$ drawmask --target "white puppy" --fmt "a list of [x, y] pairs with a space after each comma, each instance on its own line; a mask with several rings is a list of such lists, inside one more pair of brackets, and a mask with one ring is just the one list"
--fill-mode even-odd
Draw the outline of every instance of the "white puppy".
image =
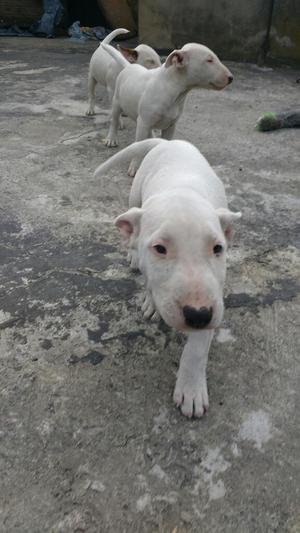
[[[173, 51], [167, 58], [165, 63], [160, 67], [150, 71], [139, 65], [129, 65], [124, 58], [119, 56], [117, 50], [104, 43], [100, 44], [123, 68], [118, 77], [113, 98], [111, 124], [105, 143], [108, 146], [118, 146], [117, 134], [119, 118], [121, 111], [137, 122], [136, 135], [136, 141], [151, 137], [153, 128], [162, 130], [162, 137], [166, 139], [173, 138], [176, 123], [182, 112], [186, 96], [191, 89], [198, 88], [221, 90], [233, 81], [232, 74], [220, 61], [216, 55], [207, 47], [196, 43], [185, 44], [182, 49]], [[130, 173], [134, 175], [134, 167]]]
[[119, 163], [126, 163], [133, 157], [141, 163], [132, 185], [129, 201], [130, 209], [116, 219], [116, 225], [128, 243], [131, 266], [139, 268], [145, 277], [147, 291], [142, 310], [147, 318], [157, 312], [167, 324], [184, 332], [188, 335], [181, 359], [173, 400], [185, 416], [201, 417], [208, 407], [208, 397], [206, 379], [206, 369], [208, 353], [214, 330], [220, 326], [223, 314], [223, 291], [226, 269], [226, 254], [232, 231], [233, 222], [240, 217], [242, 213], [233, 213], [228, 208], [223, 184], [205, 159], [192, 144], [180, 140], [168, 141], [160, 139], [150, 139], [130, 145], [96, 169], [95, 175], [103, 174]]
[[[88, 80], [89, 107], [86, 115], [93, 115], [95, 112], [95, 90], [97, 82], [105, 86], [107, 90], [110, 102], [112, 101], [117, 77], [123, 67], [113, 58], [100, 45], [94, 52], [90, 61]], [[142, 65], [148, 69], [159, 67], [161, 64], [160, 58], [153, 48], [147, 45], [141, 44], [134, 49], [118, 46], [117, 54], [125, 56], [129, 63], [136, 63]], [[108, 44], [117, 36], [121, 34], [128, 33], [128, 30], [120, 28], [113, 31], [103, 40], [101, 44]]]

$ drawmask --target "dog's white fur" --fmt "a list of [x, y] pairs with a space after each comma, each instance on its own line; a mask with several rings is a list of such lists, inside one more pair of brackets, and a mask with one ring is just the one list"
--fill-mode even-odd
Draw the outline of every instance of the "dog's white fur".
[[[223, 185], [206, 160], [194, 146], [187, 142], [178, 140], [150, 139], [130, 145], [108, 160], [96, 170], [95, 175], [103, 174], [119, 163], [127, 163], [133, 156], [140, 165], [132, 185], [129, 201], [129, 210], [118, 217], [115, 223], [127, 241], [132, 267], [138, 267], [145, 276], [147, 293], [143, 306], [144, 316], [149, 317], [157, 312], [167, 324], [185, 332], [188, 337], [181, 359], [173, 399], [184, 415], [200, 417], [208, 407], [208, 398], [206, 380], [206, 368], [208, 353], [214, 330], [220, 326], [223, 313], [223, 291], [226, 269], [226, 253], [232, 230], [233, 220], [240, 218], [241, 213], [233, 213], [228, 208]], [[211, 321], [204, 326], [187, 323], [184, 311], [186, 307], [196, 310], [211, 309]], [[223, 251], [216, 253], [216, 245], [222, 246]]]
[[[136, 63], [142, 65], [148, 69], [159, 67], [161, 63], [159, 55], [149, 45], [140, 44], [134, 49], [118, 47], [116, 53], [119, 57], [119, 63], [107, 53], [100, 44], [93, 54], [90, 61], [88, 79], [88, 85], [89, 105], [86, 115], [93, 115], [95, 112], [95, 91], [97, 83], [105, 86], [107, 90], [110, 103], [113, 97], [117, 77], [121, 70], [130, 63]], [[128, 33], [128, 30], [120, 28], [111, 32], [102, 42], [102, 44], [108, 44], [117, 36], [121, 34]], [[129, 60], [122, 63], [123, 55]]]
[[[168, 139], [173, 138], [176, 123], [182, 112], [186, 96], [191, 89], [200, 88], [220, 90], [227, 86], [233, 79], [232, 74], [220, 61], [216, 55], [208, 48], [196, 43], [185, 44], [180, 50], [174, 50], [167, 58], [165, 63], [160, 67], [150, 71], [139, 65], [125, 64], [123, 58], [118, 57], [118, 52], [108, 44], [102, 42], [101, 46], [124, 68], [118, 76], [112, 105], [112, 112], [110, 128], [105, 142], [106, 146], [118, 146], [117, 132], [118, 128], [119, 116], [123, 112], [137, 122], [136, 133], [136, 141], [142, 140], [151, 137], [153, 129], [161, 129], [163, 138]], [[134, 175], [134, 167], [130, 173]]]

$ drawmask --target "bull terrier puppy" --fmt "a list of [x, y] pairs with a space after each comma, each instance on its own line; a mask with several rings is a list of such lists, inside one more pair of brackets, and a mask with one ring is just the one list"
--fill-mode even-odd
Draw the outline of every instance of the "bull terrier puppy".
[[[130, 64], [111, 46], [103, 42], [101, 45], [123, 68], [117, 79], [112, 105], [111, 123], [107, 137], [104, 142], [108, 146], [118, 146], [117, 132], [120, 114], [123, 112], [136, 122], [136, 141], [142, 140], [151, 137], [153, 129], [161, 130], [163, 139], [173, 139], [176, 123], [182, 113], [185, 100], [188, 93], [191, 89], [199, 88], [221, 90], [233, 81], [233, 77], [231, 73], [211, 50], [205, 46], [195, 43], [186, 44], [179, 50], [174, 50], [167, 58], [164, 64], [160, 67], [149, 71], [140, 65]], [[135, 172], [135, 166], [133, 162], [128, 173], [133, 176]]]
[[96, 170], [95, 175], [102, 175], [119, 164], [126, 164], [134, 157], [139, 167], [130, 191], [129, 210], [119, 216], [115, 222], [127, 244], [132, 268], [140, 268], [146, 283], [146, 296], [142, 309], [146, 318], [158, 313], [167, 324], [187, 334], [187, 342], [182, 353], [174, 394], [174, 402], [187, 417], [201, 417], [208, 408], [208, 395], [206, 379], [207, 358], [214, 330], [220, 326], [223, 314], [223, 292], [226, 270], [226, 254], [231, 237], [233, 222], [241, 217], [241, 213], [228, 210], [224, 186], [207, 161], [192, 144], [179, 140], [148, 139], [131, 145], [109, 159]]
[[[105, 51], [101, 44], [93, 54], [90, 61], [88, 79], [88, 85], [89, 105], [86, 115], [95, 115], [95, 91], [97, 83], [105, 86], [107, 90], [110, 103], [111, 103], [113, 96], [117, 77], [123, 67]], [[134, 49], [123, 47], [118, 45], [118, 50], [116, 53], [123, 56], [128, 60], [128, 64], [132, 63], [136, 63], [141, 65], [148, 69], [159, 67], [161, 64], [160, 58], [153, 48], [144, 44], [140, 44]], [[109, 44], [117, 35], [128, 33], [128, 30], [120, 28], [111, 32], [102, 42], [102, 44]]]

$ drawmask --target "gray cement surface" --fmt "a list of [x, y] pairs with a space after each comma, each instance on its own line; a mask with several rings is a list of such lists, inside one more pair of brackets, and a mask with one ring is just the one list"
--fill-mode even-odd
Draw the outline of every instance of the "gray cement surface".
[[[122, 169], [100, 181], [92, 177], [96, 167], [117, 150], [105, 148], [101, 141], [108, 129], [108, 104], [103, 90], [99, 91], [97, 116], [86, 118], [86, 81], [89, 58], [96, 43], [81, 45], [62, 40], [1, 39], [1, 80], [1, 185], [0, 218], [1, 244], [0, 316], [1, 353], [0, 502], [0, 531], [7, 533], [140, 532], [263, 533], [300, 532], [299, 328], [299, 193], [300, 135], [297, 129], [264, 134], [255, 131], [254, 125], [261, 112], [299, 107], [299, 71], [288, 69], [259, 69], [253, 65], [230, 63], [235, 82], [223, 92], [196, 91], [190, 94], [175, 136], [194, 142], [225, 182], [231, 208], [244, 212], [230, 256], [225, 298], [226, 308], [223, 326], [216, 334], [210, 354], [208, 373], [210, 408], [202, 420], [186, 420], [172, 404], [172, 394], [183, 338], [163, 324], [143, 321], [140, 310], [142, 278], [130, 272], [112, 219], [125, 209], [131, 181]], [[121, 148], [134, 140], [134, 125], [126, 118], [126, 129], [119, 134]]]

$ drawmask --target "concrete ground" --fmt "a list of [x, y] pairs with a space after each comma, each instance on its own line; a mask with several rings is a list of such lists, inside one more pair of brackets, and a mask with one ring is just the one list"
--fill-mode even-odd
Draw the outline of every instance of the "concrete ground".
[[[142, 278], [130, 272], [112, 219], [125, 209], [131, 181], [123, 170], [100, 181], [92, 177], [96, 167], [116, 150], [105, 148], [101, 142], [108, 128], [108, 108], [105, 92], [100, 90], [96, 118], [85, 117], [87, 67], [95, 43], [79, 44], [65, 40], [1, 39], [1, 184], [0, 215], [1, 241], [0, 326], [1, 341], [0, 530], [6, 533], [114, 533], [118, 532], [209, 533], [300, 532], [299, 343], [297, 337], [299, 322], [299, 192], [300, 138], [298, 129], [262, 134], [253, 128], [261, 112], [299, 107], [299, 72], [288, 68], [262, 69], [246, 64], [229, 64], [235, 76], [234, 83], [223, 92], [196, 91], [190, 94], [176, 134], [199, 147], [226, 184], [231, 208], [243, 212], [229, 260], [224, 324], [216, 335], [211, 349], [208, 372], [210, 409], [202, 420], [186, 420], [172, 404], [172, 394], [183, 338], [165, 325], [143, 321], [140, 310]], [[120, 133], [121, 148], [134, 139], [134, 125], [126, 118], [126, 129]]]

